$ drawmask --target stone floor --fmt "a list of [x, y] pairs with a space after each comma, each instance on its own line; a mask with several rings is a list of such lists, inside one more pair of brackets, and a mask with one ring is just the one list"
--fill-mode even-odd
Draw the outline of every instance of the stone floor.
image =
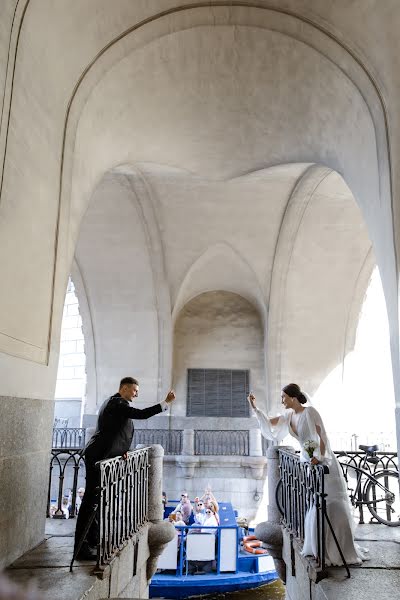
[[72, 573], [69, 572], [69, 565], [71, 560], [74, 540], [75, 520], [63, 520], [47, 519], [46, 527], [45, 540], [35, 548], [21, 557], [9, 567], [7, 574], [11, 579], [25, 586], [32, 581], [40, 593], [43, 600], [53, 600], [57, 598], [61, 600], [80, 600], [93, 585], [93, 572], [94, 563], [82, 562], [77, 561]]
[[[11, 579], [24, 585], [33, 581], [40, 592], [42, 600], [81, 600], [93, 584], [92, 570], [94, 565], [86, 562], [77, 562], [72, 573], [69, 573], [69, 563], [71, 559], [73, 543], [74, 520], [48, 520], [45, 541], [13, 563], [8, 570], [8, 575]], [[330, 577], [320, 582], [318, 600], [351, 600], [355, 599], [386, 600], [399, 597], [400, 583], [400, 528], [392, 528], [381, 525], [363, 525], [357, 527], [356, 539], [360, 545], [369, 548], [371, 560], [351, 569], [351, 580], [347, 579], [344, 569], [337, 568], [330, 570]]]
[[322, 580], [318, 586], [318, 600], [358, 600], [362, 599], [379, 600], [389, 600], [400, 597], [400, 527], [395, 528], [377, 524], [366, 524], [357, 526], [356, 535], [357, 543], [361, 546], [369, 549], [370, 559], [358, 567], [351, 567], [351, 579], [347, 578], [345, 570], [341, 568], [334, 568], [329, 571], [329, 578]]

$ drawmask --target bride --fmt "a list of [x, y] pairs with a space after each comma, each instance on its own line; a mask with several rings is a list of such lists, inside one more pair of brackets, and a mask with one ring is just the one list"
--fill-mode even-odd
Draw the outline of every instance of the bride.
[[[363, 553], [367, 551], [354, 544], [354, 536], [355, 524], [352, 516], [346, 487], [339, 462], [330, 447], [329, 441], [320, 415], [314, 407], [307, 405], [308, 399], [297, 384], [292, 383], [282, 388], [281, 397], [285, 410], [283, 415], [271, 418], [256, 406], [256, 400], [254, 394], [250, 393], [248, 399], [257, 417], [262, 435], [269, 440], [281, 441], [288, 433], [298, 440], [301, 447], [300, 460], [314, 464], [323, 463], [329, 467], [329, 473], [325, 477], [325, 485], [327, 512], [346, 561], [349, 564], [360, 564], [363, 560], [367, 560]], [[305, 536], [302, 555], [317, 555], [316, 526], [316, 510], [313, 505], [308, 511], [305, 520]], [[342, 560], [329, 527], [326, 527], [325, 545], [326, 549], [326, 564], [339, 566], [343, 564]], [[304, 448], [305, 441], [315, 442], [315, 447], [311, 461], [308, 453]]]

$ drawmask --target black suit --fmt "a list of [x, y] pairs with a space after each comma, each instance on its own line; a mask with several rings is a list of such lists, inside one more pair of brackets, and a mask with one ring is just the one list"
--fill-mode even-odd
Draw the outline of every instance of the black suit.
[[[131, 406], [129, 402], [118, 393], [105, 401], [100, 409], [95, 433], [89, 441], [82, 453], [85, 459], [86, 473], [86, 484], [85, 491], [79, 511], [75, 531], [75, 547], [76, 547], [98, 500], [97, 495], [97, 489], [100, 483], [100, 474], [96, 465], [98, 461], [122, 455], [129, 450], [133, 439], [134, 429], [133, 419], [147, 419], [163, 411], [162, 404], [157, 404], [145, 409], [138, 409]], [[90, 528], [86, 537], [89, 544], [93, 546], [97, 545], [97, 524], [96, 519]]]

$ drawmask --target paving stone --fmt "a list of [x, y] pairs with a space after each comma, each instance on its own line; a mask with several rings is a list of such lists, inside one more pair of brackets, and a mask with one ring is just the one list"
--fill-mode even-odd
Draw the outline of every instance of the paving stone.
[[60, 568], [22, 569], [12, 569], [7, 572], [8, 577], [17, 583], [24, 585], [34, 582], [35, 587], [41, 594], [41, 600], [55, 600], [55, 598], [62, 600], [79, 600], [86, 591], [91, 589], [94, 583], [94, 579], [91, 574], [93, 567], [86, 566], [84, 567], [80, 566], [75, 568], [71, 574], [67, 568]]
[[381, 570], [377, 569], [351, 569], [351, 578], [347, 580], [344, 569], [339, 569], [330, 575], [332, 576], [321, 581], [317, 587], [317, 591], [316, 600], [358, 600], [372, 598], [375, 600], [387, 600], [394, 599], [399, 597], [400, 576], [400, 571], [385, 569]]

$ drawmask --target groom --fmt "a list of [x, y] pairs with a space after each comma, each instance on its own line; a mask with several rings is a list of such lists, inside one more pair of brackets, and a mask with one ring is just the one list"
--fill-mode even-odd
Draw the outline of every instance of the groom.
[[166, 410], [175, 398], [175, 393], [171, 390], [163, 402], [144, 409], [136, 409], [130, 404], [139, 394], [139, 382], [131, 377], [125, 377], [120, 382], [119, 391], [104, 402], [100, 409], [95, 433], [89, 441], [82, 453], [84, 457], [86, 469], [86, 485], [76, 524], [74, 553], [76, 559], [83, 560], [96, 560], [96, 551], [98, 532], [98, 525], [95, 519], [92, 523], [79, 549], [79, 545], [85, 529], [98, 501], [98, 489], [100, 482], [100, 472], [96, 465], [98, 461], [119, 456], [126, 457], [132, 443], [134, 431], [133, 419], [147, 419]]

